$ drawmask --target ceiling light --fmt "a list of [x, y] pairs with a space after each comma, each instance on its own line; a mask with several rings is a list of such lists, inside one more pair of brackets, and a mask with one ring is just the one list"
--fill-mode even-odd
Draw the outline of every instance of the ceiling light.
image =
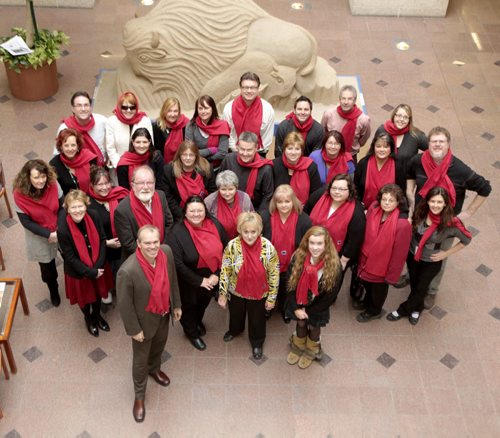
[[457, 66], [461, 66], [465, 65], [465, 62], [458, 60], [454, 60], [452, 63], [452, 64]]
[[145, 6], [150, 6], [154, 4], [154, 0], [140, 0], [141, 4]]
[[401, 41], [396, 44], [396, 48], [402, 51], [404, 51], [409, 50], [410, 46], [408, 42], [404, 41]]
[[300, 10], [304, 9], [304, 3], [300, 2], [295, 2], [291, 4], [291, 8], [295, 10]]

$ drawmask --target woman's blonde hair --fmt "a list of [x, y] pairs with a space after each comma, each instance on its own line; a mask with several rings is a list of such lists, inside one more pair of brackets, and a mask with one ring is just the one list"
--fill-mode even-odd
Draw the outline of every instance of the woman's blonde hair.
[[63, 206], [64, 210], [67, 212], [70, 205], [71, 203], [79, 201], [83, 203], [87, 206], [90, 205], [90, 199], [88, 195], [84, 192], [81, 190], [77, 189], [73, 189], [65, 196]]
[[292, 202], [292, 209], [299, 214], [302, 212], [302, 205], [300, 201], [297, 197], [292, 187], [288, 184], [280, 184], [275, 190], [272, 198], [269, 205], [269, 211], [271, 215], [277, 210], [277, 203], [281, 198], [285, 197], [289, 197]]
[[322, 281], [327, 291], [332, 291], [335, 284], [341, 274], [341, 266], [339, 257], [328, 230], [320, 226], [313, 226], [306, 232], [293, 256], [293, 268], [287, 286], [287, 290], [291, 291], [295, 290], [303, 271], [305, 258], [310, 256], [308, 245], [310, 236], [323, 236], [325, 241], [325, 249], [321, 257], [324, 262]]
[[283, 142], [283, 146], [282, 148], [283, 152], [285, 151], [288, 146], [294, 145], [298, 144], [301, 148], [302, 154], [304, 154], [305, 146], [305, 144], [303, 136], [299, 133], [295, 131], [293, 131], [286, 135], [286, 136]]
[[261, 216], [255, 212], [243, 212], [238, 215], [237, 222], [237, 230], [239, 234], [241, 234], [243, 226], [249, 223], [254, 224], [257, 228], [259, 230], [259, 234], [261, 234], [263, 229], [263, 224]]
[[167, 129], [167, 127], [164, 115], [172, 106], [177, 105], [179, 110], [179, 117], [181, 113], [181, 107], [180, 102], [177, 98], [173, 97], [168, 97], [164, 102], [161, 108], [158, 119], [157, 118], [157, 123], [161, 130], [163, 130]]
[[208, 161], [203, 157], [199, 154], [199, 150], [197, 145], [193, 142], [188, 140], [184, 140], [179, 146], [174, 156], [172, 161], [173, 171], [175, 178], [181, 178], [183, 170], [182, 167], [181, 156], [185, 151], [189, 150], [194, 153], [196, 157], [195, 162], [195, 170], [199, 173], [204, 177], [209, 176], [210, 172], [210, 165]]

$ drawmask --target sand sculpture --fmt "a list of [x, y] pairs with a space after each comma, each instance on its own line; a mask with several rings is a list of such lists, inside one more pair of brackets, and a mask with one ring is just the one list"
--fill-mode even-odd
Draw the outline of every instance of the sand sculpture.
[[131, 20], [126, 24], [123, 34], [123, 43], [127, 54], [119, 66], [117, 77], [118, 94], [126, 90], [132, 90], [137, 94], [142, 107], [148, 109], [158, 109], [167, 97], [172, 96], [179, 98], [183, 110], [192, 108], [197, 97], [202, 94], [210, 94], [220, 106], [239, 94], [239, 77], [246, 71], [254, 71], [261, 77], [261, 96], [267, 100], [277, 109], [289, 110], [298, 95], [306, 95], [316, 102], [331, 103], [336, 101], [338, 93], [338, 81], [335, 70], [322, 58], [317, 56], [317, 43], [313, 36], [301, 27], [273, 17], [250, 0], [161, 0], [155, 8], [145, 16]]

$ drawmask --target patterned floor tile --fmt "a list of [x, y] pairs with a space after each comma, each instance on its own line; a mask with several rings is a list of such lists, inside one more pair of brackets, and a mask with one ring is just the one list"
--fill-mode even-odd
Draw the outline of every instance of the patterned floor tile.
[[496, 137], [492, 134], [488, 132], [484, 132], [481, 136], [483, 138], [489, 141], [490, 141]]
[[416, 65], [420, 65], [424, 63], [425, 62], [417, 58], [416, 57], [413, 61], [412, 59], [412, 63]]
[[161, 362], [162, 364], [166, 362], [172, 357], [170, 353], [169, 353], [165, 350], [164, 350], [161, 356]]
[[31, 160], [38, 158], [39, 155], [35, 152], [33, 151], [27, 152], [24, 156], [26, 159]]
[[500, 308], [496, 307], [489, 312], [490, 315], [498, 320], [500, 320]]
[[329, 58], [329, 61], [335, 64], [339, 63], [340, 61], [341, 63], [341, 59], [335, 56], [331, 58]]
[[88, 354], [88, 357], [97, 364], [108, 356], [99, 346], [98, 348], [97, 348]]
[[4, 103], [10, 100], [10, 99], [7, 95], [3, 95], [1, 96], [0, 97], [0, 103]]
[[388, 83], [387, 82], [383, 80], [380, 80], [376, 82], [376, 84], [382, 87], [384, 87], [388, 85]]
[[3, 219], [2, 224], [7, 228], [13, 227], [12, 226], [17, 224], [19, 222], [16, 219], [12, 218], [8, 218], [4, 220]]
[[436, 319], [440, 320], [446, 316], [448, 312], [436, 305], [428, 312], [433, 315]]
[[491, 274], [492, 271], [493, 273], [493, 270], [487, 266], [483, 264], [481, 264], [476, 268], [476, 272], [477, 272], [486, 277]]
[[23, 353], [23, 356], [30, 362], [32, 362], [39, 358], [43, 353], [35, 346], [32, 347]]
[[36, 130], [41, 131], [47, 128], [48, 127], [45, 123], [41, 122], [37, 124], [36, 124], [33, 126]]
[[419, 83], [420, 86], [424, 88], [429, 88], [432, 84], [426, 81], [423, 81]]
[[378, 362], [386, 368], [390, 368], [396, 361], [396, 359], [392, 357], [392, 356], [385, 352], [384, 352], [376, 359], [377, 361]]
[[474, 86], [475, 85], [471, 83], [466, 81], [467, 82], [462, 83], [462, 86], [467, 89], [472, 89]]
[[448, 353], [445, 356], [439, 360], [444, 365], [450, 369], [453, 369], [459, 362], [459, 360], [452, 355]]
[[50, 309], [54, 307], [50, 301], [51, 300], [45, 299], [35, 305], [35, 307], [37, 307], [39, 311], [43, 313]]
[[382, 60], [376, 57], [372, 59], [371, 58], [371, 62], [378, 65], [379, 64], [383, 62]]
[[471, 108], [471, 112], [472, 111], [478, 114], [479, 114], [485, 111], [484, 110], [484, 109], [480, 107], [476, 106], [475, 106]]

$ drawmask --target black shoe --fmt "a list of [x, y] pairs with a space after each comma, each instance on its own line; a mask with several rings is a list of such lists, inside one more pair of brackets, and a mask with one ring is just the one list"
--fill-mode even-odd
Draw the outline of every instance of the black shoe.
[[90, 334], [95, 337], [97, 337], [99, 336], [99, 332], [98, 328], [94, 322], [86, 319], [86, 323], [87, 329]]
[[228, 331], [224, 334], [223, 339], [223, 341], [226, 342], [231, 342], [234, 338], [234, 336], [230, 333], [232, 332]]
[[419, 322], [420, 317], [421, 313], [419, 312], [414, 312], [409, 316], [409, 320], [410, 324], [415, 325]]
[[269, 320], [271, 318], [272, 314], [272, 310], [266, 310], [265, 312], [265, 316], [266, 320]]
[[263, 351], [262, 347], [253, 347], [252, 353], [255, 360], [260, 360], [262, 359]]
[[55, 296], [51, 297], [51, 302], [54, 307], [59, 307], [61, 300], [59, 294], [58, 294]]
[[197, 349], [201, 351], [203, 351], [206, 349], [206, 345], [204, 341], [199, 337], [197, 338], [189, 338], [190, 341], [193, 346]]
[[402, 317], [397, 311], [393, 311], [393, 312], [387, 314], [386, 319], [390, 321], [397, 321], [401, 319]]
[[205, 336], [206, 334], [206, 328], [202, 322], [201, 321], [197, 327], [198, 333], [199, 331], [200, 336]]
[[291, 318], [284, 315], [282, 315], [283, 322], [286, 324], [289, 324], [291, 322]]
[[102, 330], [108, 332], [110, 331], [110, 327], [106, 320], [101, 316], [99, 315], [96, 320], [97, 322], [97, 326]]
[[356, 320], [361, 323], [365, 323], [375, 319], [380, 319], [382, 315], [380, 313], [376, 315], [374, 315], [366, 311], [363, 312], [357, 315]]

